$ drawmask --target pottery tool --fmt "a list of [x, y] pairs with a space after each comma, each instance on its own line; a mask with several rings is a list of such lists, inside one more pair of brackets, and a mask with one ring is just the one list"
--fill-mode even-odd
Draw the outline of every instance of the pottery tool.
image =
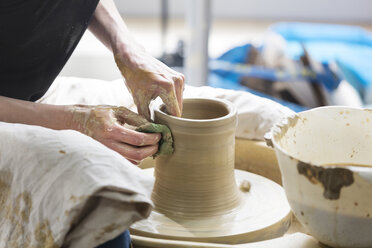
[[227, 101], [215, 99], [185, 99], [182, 118], [167, 115], [159, 106], [155, 111], [155, 122], [169, 126], [173, 135], [175, 152], [170, 156], [157, 156], [155, 169], [148, 169], [143, 172], [156, 176], [152, 196], [155, 208], [148, 219], [135, 223], [131, 228], [131, 233], [138, 236], [164, 239], [232, 244], [236, 244], [269, 239], [281, 236], [287, 231], [291, 221], [291, 212], [283, 190], [279, 185], [268, 179], [248, 172], [234, 169], [234, 150], [236, 119], [236, 110], [233, 104]]

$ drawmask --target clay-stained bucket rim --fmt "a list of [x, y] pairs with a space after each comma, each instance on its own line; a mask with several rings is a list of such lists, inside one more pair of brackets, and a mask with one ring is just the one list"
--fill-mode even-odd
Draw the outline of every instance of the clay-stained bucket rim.
[[215, 98], [187, 98], [183, 99], [184, 104], [185, 103], [193, 101], [200, 101], [201, 103], [212, 102], [223, 106], [228, 110], [228, 114], [217, 118], [205, 119], [193, 119], [177, 117], [164, 113], [161, 109], [165, 104], [160, 104], [154, 107], [155, 120], [158, 115], [162, 119], [166, 119], [170, 124], [180, 126], [184, 126], [186, 125], [190, 127], [215, 127], [225, 125], [227, 125], [232, 122], [236, 121], [237, 111], [235, 105], [231, 102], [227, 100]]
[[[372, 168], [351, 165], [341, 166], [337, 166], [337, 162], [331, 165], [325, 165], [315, 161], [308, 161], [299, 154], [296, 156], [280, 144], [282, 139], [286, 139], [287, 132], [292, 126], [295, 130], [297, 126], [305, 116], [309, 121], [313, 113], [319, 113], [323, 115], [345, 111], [349, 111], [351, 116], [356, 113], [362, 114], [372, 110], [368, 109], [343, 106], [328, 106], [316, 108], [290, 116], [280, 121], [274, 125], [267, 138], [268, 144], [274, 147], [282, 176], [283, 185], [292, 210], [299, 221], [307, 230], [307, 232], [324, 244], [334, 247], [371, 247], [371, 241], [368, 239], [370, 231], [370, 223], [365, 212], [369, 215], [370, 203], [361, 199], [370, 199], [370, 197], [366, 197], [370, 191], [372, 180]], [[319, 180], [326, 170], [329, 176], [324, 181]], [[334, 185], [342, 185], [342, 187], [334, 190]], [[340, 170], [343, 176], [339, 176]], [[343, 187], [349, 187], [344, 190]]]
[[[267, 145], [277, 150], [286, 156], [299, 161], [309, 164], [313, 166], [325, 168], [334, 168], [337, 166], [329, 165], [323, 165], [315, 163], [311, 161], [306, 161], [303, 159], [296, 156], [291, 155], [285, 150], [281, 146], [278, 141], [285, 135], [287, 131], [290, 127], [294, 127], [297, 123], [298, 120], [302, 114], [321, 111], [325, 109], [345, 110], [358, 111], [372, 111], [368, 109], [362, 108], [343, 106], [326, 106], [322, 107], [319, 107], [297, 113], [291, 115], [277, 122], [265, 136], [265, 138]], [[352, 167], [354, 171], [367, 171], [371, 169], [369, 168], [363, 167], [349, 166], [344, 167]]]

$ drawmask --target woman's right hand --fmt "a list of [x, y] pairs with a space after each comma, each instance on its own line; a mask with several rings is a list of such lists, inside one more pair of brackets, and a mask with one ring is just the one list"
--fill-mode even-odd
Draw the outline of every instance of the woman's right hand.
[[105, 145], [109, 148], [119, 153], [133, 163], [137, 164], [143, 159], [156, 153], [158, 149], [158, 143], [161, 137], [160, 133], [146, 133], [138, 132], [123, 125], [126, 124], [133, 126], [139, 126], [150, 123], [145, 118], [131, 111], [124, 107], [104, 106], [100, 106], [75, 105], [71, 107], [72, 117], [72, 122], [75, 129], [95, 139]]
[[161, 137], [160, 133], [144, 133], [135, 131], [123, 124], [126, 124], [137, 127], [149, 123], [145, 118], [131, 111], [124, 107], [104, 106], [74, 105], [55, 105], [36, 103], [0, 96], [0, 121], [11, 123], [19, 123], [40, 126], [57, 130], [73, 129], [90, 136], [123, 156], [137, 165], [143, 159], [156, 153], [158, 149], [158, 143]]

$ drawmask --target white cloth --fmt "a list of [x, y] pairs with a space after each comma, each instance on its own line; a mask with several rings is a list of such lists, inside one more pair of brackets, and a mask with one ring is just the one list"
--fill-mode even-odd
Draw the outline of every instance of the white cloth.
[[142, 171], [115, 152], [89, 137], [73, 130], [57, 131], [36, 126], [18, 124], [0, 123], [0, 247], [37, 247], [52, 248], [56, 247], [85, 248], [94, 247], [116, 237], [136, 221], [147, 217], [151, 210], [152, 204], [150, 198], [152, 178], [145, 175]]
[[[264, 135], [272, 126], [276, 122], [282, 118], [293, 113], [291, 110], [278, 103], [271, 100], [254, 95], [248, 92], [220, 89], [205, 86], [203, 87], [194, 87], [186, 85], [184, 93], [184, 98], [199, 97], [214, 97], [228, 100], [236, 105], [238, 113], [238, 125], [236, 131], [236, 137], [248, 139], [263, 140]], [[133, 100], [122, 79], [111, 81], [106, 81], [94, 79], [86, 79], [70, 77], [59, 77], [53, 84], [47, 93], [40, 101], [45, 103], [56, 104], [74, 104], [78, 103], [96, 105], [96, 104], [119, 105], [124, 106], [133, 110], [136, 110]], [[160, 101], [159, 97], [156, 101]]]

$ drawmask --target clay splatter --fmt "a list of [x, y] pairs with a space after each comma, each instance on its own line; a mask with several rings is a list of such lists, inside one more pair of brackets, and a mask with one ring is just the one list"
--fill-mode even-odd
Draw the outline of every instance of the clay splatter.
[[89, 197], [84, 195], [80, 196], [71, 195], [70, 198], [70, 200], [74, 203], [76, 203], [80, 201], [84, 200], [88, 198]]
[[[288, 117], [287, 116], [286, 123], [283, 123], [283, 125], [275, 125], [272, 130], [272, 134], [275, 141], [276, 140], [277, 141], [282, 139], [286, 134], [288, 130], [296, 125], [298, 120], [300, 119], [299, 115], [296, 114]], [[274, 148], [272, 140], [271, 141], [270, 137], [265, 137], [265, 138], [267, 145], [273, 148]], [[301, 119], [303, 123], [307, 121], [306, 117], [305, 119]]]
[[331, 200], [335, 200], [339, 199], [342, 187], [347, 187], [354, 183], [353, 172], [345, 168], [326, 168], [315, 166], [299, 161], [297, 165], [298, 173], [305, 176], [311, 183], [315, 184], [320, 183], [324, 187], [324, 191], [323, 196], [327, 199]]
[[44, 220], [43, 222], [38, 224], [35, 230], [34, 235], [38, 245], [40, 245], [40, 247], [51, 248], [59, 248], [59, 246], [55, 243], [52, 231], [51, 232], [50, 226], [48, 220]]
[[250, 191], [251, 187], [251, 186], [250, 182], [249, 182], [245, 180], [243, 181], [242, 181], [239, 188], [242, 192], [246, 193]]
[[11, 191], [12, 193], [11, 183], [13, 179], [13, 175], [8, 171], [0, 171], [0, 217], [3, 223], [9, 227], [3, 230], [2, 231], [2, 236], [7, 245], [6, 247], [13, 248], [23, 247], [28, 248], [44, 247], [47, 248], [56, 248], [61, 247], [55, 242], [54, 237], [49, 225], [48, 220], [45, 220], [41, 223], [37, 224], [33, 233], [28, 230], [28, 226], [32, 209], [32, 198], [29, 192], [25, 191], [17, 195], [13, 201]]
[[116, 230], [121, 228], [122, 226], [115, 223], [114, 223], [110, 225], [103, 228], [103, 230], [94, 238], [97, 240], [101, 240], [105, 234], [110, 233]]

